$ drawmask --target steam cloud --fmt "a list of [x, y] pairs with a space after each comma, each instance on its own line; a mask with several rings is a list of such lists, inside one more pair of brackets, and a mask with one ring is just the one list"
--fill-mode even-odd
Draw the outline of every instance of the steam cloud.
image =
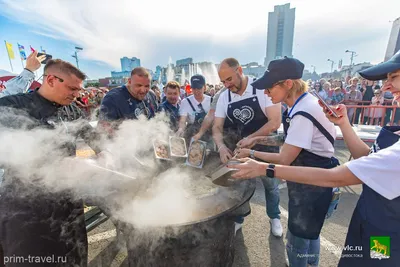
[[[153, 141], [157, 139], [166, 140], [171, 133], [165, 115], [161, 114], [149, 121], [143, 117], [136, 121], [126, 121], [121, 124], [115, 138], [107, 143], [106, 147], [113, 155], [115, 169], [133, 178], [115, 174], [92, 165], [94, 160], [80, 159], [68, 157], [57, 148], [69, 141], [74, 142], [73, 133], [78, 131], [83, 122], [69, 122], [64, 125], [58, 125], [55, 130], [41, 128], [29, 129], [30, 120], [18, 115], [12, 115], [13, 124], [19, 129], [0, 128], [0, 166], [6, 170], [5, 179], [12, 179], [16, 177], [26, 185], [23, 190], [18, 190], [15, 194], [19, 196], [31, 196], [39, 192], [33, 191], [40, 187], [40, 192], [56, 193], [68, 191], [77, 199], [82, 198], [91, 204], [98, 205], [113, 203], [107, 211], [120, 220], [140, 228], [184, 223], [202, 214], [194, 214], [201, 209], [193, 196], [194, 192], [207, 192], [215, 189], [211, 182], [194, 176], [190, 169], [183, 169], [178, 166], [172, 167], [166, 171], [162, 169], [162, 165], [154, 159]], [[7, 112], [0, 114], [0, 122], [9, 122], [11, 115]], [[140, 165], [133, 156], [139, 159], [145, 166]]]

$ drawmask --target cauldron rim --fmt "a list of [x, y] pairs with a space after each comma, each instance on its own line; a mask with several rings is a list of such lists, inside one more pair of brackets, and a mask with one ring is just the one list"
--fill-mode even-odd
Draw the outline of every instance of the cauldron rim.
[[[203, 218], [199, 220], [195, 220], [182, 223], [178, 223], [165, 225], [158, 225], [146, 227], [147, 228], [151, 228], [155, 229], [160, 228], [169, 228], [184, 227], [191, 226], [211, 221], [227, 215], [251, 199], [255, 192], [256, 187], [256, 183], [255, 179], [245, 180], [249, 183], [241, 200], [236, 203], [229, 208], [225, 210], [214, 215]], [[113, 219], [118, 221], [118, 224], [120, 224], [132, 226], [130, 223], [117, 219], [111, 215], [104, 209], [100, 207], [106, 216]]]

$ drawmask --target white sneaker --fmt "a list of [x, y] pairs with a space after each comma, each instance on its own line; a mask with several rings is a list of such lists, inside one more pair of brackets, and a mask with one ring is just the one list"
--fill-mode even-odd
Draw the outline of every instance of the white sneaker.
[[242, 227], [242, 223], [236, 223], [235, 221], [235, 236], [237, 232], [237, 231], [241, 229]]
[[289, 260], [287, 254], [285, 256], [285, 263], [287, 267], [291, 267], [290, 266]]
[[282, 225], [281, 224], [280, 219], [276, 218], [275, 219], [271, 219], [270, 222], [271, 230], [272, 234], [276, 237], [282, 237], [283, 233]]

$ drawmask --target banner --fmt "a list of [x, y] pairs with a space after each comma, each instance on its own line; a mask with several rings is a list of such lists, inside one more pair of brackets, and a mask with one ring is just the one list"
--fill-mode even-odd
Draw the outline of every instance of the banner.
[[21, 59], [22, 60], [26, 60], [26, 54], [24, 48], [25, 50], [24, 46], [23, 46], [18, 43], [17, 43]]
[[6, 47], [8, 54], [8, 55], [10, 59], [14, 59], [15, 58], [14, 56], [14, 52], [12, 46], [12, 44], [7, 42], [4, 43], [6, 43]]

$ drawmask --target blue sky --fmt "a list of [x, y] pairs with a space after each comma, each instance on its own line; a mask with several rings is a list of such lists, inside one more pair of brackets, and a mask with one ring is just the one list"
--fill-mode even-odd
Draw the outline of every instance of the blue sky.
[[[230, 0], [203, 0], [201, 5], [196, 5], [196, 12], [192, 12], [193, 1], [181, 0], [156, 1], [128, 0], [101, 1], [95, 0], [0, 0], [0, 34], [2, 42], [6, 40], [13, 44], [16, 59], [12, 62], [16, 73], [22, 69], [18, 54], [17, 42], [25, 46], [27, 53], [30, 45], [37, 49], [41, 46], [55, 58], [60, 58], [75, 63], [72, 57], [75, 45], [85, 48], [80, 54], [80, 68], [91, 78], [96, 78], [110, 76], [110, 70], [120, 70], [120, 58], [124, 56], [141, 58], [142, 66], [152, 69], [157, 65], [166, 65], [170, 57], [174, 60], [192, 56], [195, 61], [212, 61], [217, 63], [226, 57], [236, 57], [242, 65], [253, 61], [263, 64], [265, 56], [268, 12], [273, 11], [274, 5], [285, 4], [285, 0], [247, 0], [236, 5]], [[313, 64], [319, 73], [331, 70], [328, 57], [336, 62], [343, 58], [343, 65], [350, 64], [350, 55], [343, 52], [348, 49], [358, 53], [354, 63], [365, 62], [379, 63], [383, 60], [391, 28], [391, 21], [399, 16], [400, 0], [385, 0], [378, 2], [374, 0], [353, 1], [341, 0], [291, 0], [291, 6], [296, 8], [296, 17], [293, 55], [304, 62], [308, 70]], [[10, 70], [4, 43], [0, 49], [0, 69]]]
[[[19, 54], [17, 43], [24, 46], [26, 55], [29, 55], [30, 51], [30, 45], [35, 49], [40, 50], [41, 45], [47, 53], [52, 55], [55, 58], [60, 58], [71, 62], [75, 64], [75, 59], [70, 56], [75, 52], [74, 47], [78, 44], [65, 40], [56, 39], [39, 34], [36, 33], [36, 29], [29, 25], [21, 24], [16, 21], [0, 15], [0, 30], [2, 38], [2, 46], [0, 50], [0, 68], [11, 72], [11, 69], [7, 53], [5, 47], [4, 40], [12, 44], [15, 56], [12, 62], [14, 73], [18, 73], [22, 70], [22, 66]], [[110, 71], [114, 69], [112, 66], [106, 63], [88, 59], [80, 58], [79, 61], [79, 65], [82, 70], [91, 70], [87, 73], [95, 78], [110, 76]]]

